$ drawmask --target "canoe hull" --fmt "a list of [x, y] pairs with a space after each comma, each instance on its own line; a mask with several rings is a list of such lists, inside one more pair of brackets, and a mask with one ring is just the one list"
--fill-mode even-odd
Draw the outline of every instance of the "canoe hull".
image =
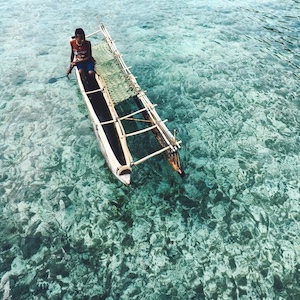
[[126, 185], [130, 185], [131, 175], [131, 170], [130, 161], [132, 160], [126, 144], [120, 144], [120, 137], [118, 131], [115, 127], [116, 123], [112, 122], [108, 124], [102, 124], [105, 122], [113, 121], [115, 117], [109, 109], [110, 103], [105, 94], [101, 90], [105, 87], [102, 87], [96, 74], [93, 80], [93, 89], [99, 91], [89, 95], [87, 89], [83, 83], [81, 77], [77, 68], [75, 66], [75, 73], [81, 93], [85, 101], [97, 140], [101, 151], [111, 172], [123, 183]]

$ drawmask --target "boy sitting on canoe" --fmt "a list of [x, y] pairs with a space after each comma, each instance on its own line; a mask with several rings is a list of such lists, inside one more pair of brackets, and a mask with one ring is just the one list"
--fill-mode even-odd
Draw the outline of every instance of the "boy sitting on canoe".
[[95, 71], [94, 70], [95, 61], [92, 55], [91, 43], [85, 39], [85, 33], [82, 28], [77, 28], [75, 31], [75, 35], [70, 42], [71, 47], [70, 66], [66, 73], [66, 76], [70, 74], [74, 66], [77, 67], [83, 81], [86, 81], [86, 75], [93, 75]]

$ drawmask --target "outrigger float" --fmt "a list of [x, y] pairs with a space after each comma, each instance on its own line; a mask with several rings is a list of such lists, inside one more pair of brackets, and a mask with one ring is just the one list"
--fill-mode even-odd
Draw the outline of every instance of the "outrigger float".
[[[180, 176], [184, 176], [184, 172], [180, 164], [178, 151], [180, 148], [181, 141], [176, 141], [175, 130], [173, 136], [164, 123], [168, 120], [161, 120], [155, 109], [156, 105], [152, 104], [126, 65], [117, 49], [106, 28], [102, 23], [99, 30], [87, 36], [88, 38], [103, 34], [100, 42], [96, 44], [93, 40], [92, 42], [92, 53], [96, 61], [95, 68], [95, 78], [89, 79], [89, 82], [84, 82], [75, 66], [75, 71], [80, 90], [88, 109], [93, 128], [99, 144], [102, 153], [112, 173], [124, 184], [129, 185], [131, 179], [132, 167], [164, 152], [169, 162], [173, 168]], [[127, 138], [148, 132], [152, 131], [159, 144], [159, 149], [135, 161], [133, 159], [127, 144]], [[117, 111], [118, 106], [122, 101], [126, 101], [126, 107], [132, 107], [134, 103], [135, 110], [121, 115]], [[136, 127], [143, 127], [131, 132], [126, 132], [123, 125], [124, 121], [132, 121], [136, 123]], [[143, 119], [138, 119], [140, 115]]]

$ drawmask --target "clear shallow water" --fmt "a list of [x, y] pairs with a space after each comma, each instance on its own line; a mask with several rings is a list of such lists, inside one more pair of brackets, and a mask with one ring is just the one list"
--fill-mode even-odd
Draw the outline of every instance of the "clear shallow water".
[[[300, 4], [296, 1], [225, 1], [211, 3], [207, 1], [153, 1], [149, 3], [127, 1], [91, 2], [83, 5], [80, 1], [64, 2], [0, 2], [2, 34], [0, 38], [1, 62], [0, 103], [1, 167], [0, 188], [1, 202], [0, 259], [1, 297], [7, 295], [9, 284], [11, 299], [165, 299], [298, 299], [300, 295], [300, 221], [299, 84], [300, 70], [299, 46]], [[132, 186], [126, 188], [111, 175], [98, 148], [88, 115], [74, 78], [50, 80], [64, 75], [68, 64], [69, 50], [68, 41], [75, 28], [80, 26], [90, 33], [97, 28], [97, 16], [107, 26], [125, 60], [152, 101], [157, 104], [161, 117], [169, 119], [169, 129], [178, 129], [178, 136], [184, 141], [181, 155], [187, 175], [183, 180], [173, 173], [162, 156], [135, 167]]]

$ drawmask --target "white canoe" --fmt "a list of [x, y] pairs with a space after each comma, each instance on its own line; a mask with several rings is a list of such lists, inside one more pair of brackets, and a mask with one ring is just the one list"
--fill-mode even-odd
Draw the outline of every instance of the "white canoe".
[[[184, 172], [180, 164], [178, 152], [181, 141], [176, 141], [176, 136], [171, 134], [165, 124], [166, 120], [162, 121], [156, 111], [155, 108], [139, 85], [120, 55], [115, 45], [103, 24], [100, 24], [100, 29], [87, 37], [94, 37], [100, 33], [101, 38], [99, 43], [92, 46], [93, 55], [96, 60], [95, 72], [95, 77], [91, 79], [88, 87], [83, 83], [76, 67], [75, 71], [80, 90], [87, 106], [94, 130], [102, 153], [112, 173], [124, 184], [129, 185], [132, 171], [132, 166], [136, 165], [154, 156], [164, 152], [169, 162], [173, 168], [179, 175], [184, 176]], [[148, 132], [152, 131], [160, 146], [160, 149], [133, 162], [132, 156], [127, 144], [127, 138]], [[125, 120], [140, 121], [135, 116], [142, 115], [144, 122], [147, 122], [146, 127], [133, 132], [126, 132], [122, 123]], [[119, 116], [115, 106], [124, 101], [133, 101], [138, 109], [126, 115]]]

